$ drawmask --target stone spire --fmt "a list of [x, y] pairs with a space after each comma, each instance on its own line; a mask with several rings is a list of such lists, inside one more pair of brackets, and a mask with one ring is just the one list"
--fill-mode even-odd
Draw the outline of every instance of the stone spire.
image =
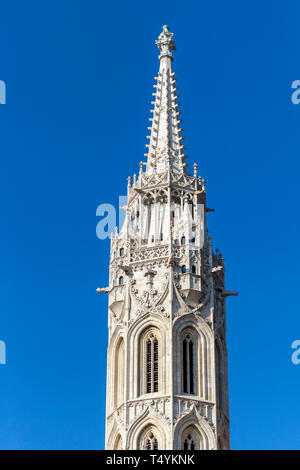
[[147, 168], [146, 173], [149, 175], [155, 173], [163, 173], [169, 169], [176, 174], [185, 173], [185, 158], [184, 151], [185, 147], [181, 144], [184, 138], [181, 134], [183, 130], [180, 126], [181, 121], [179, 117], [181, 111], [177, 110], [180, 104], [177, 100], [178, 96], [176, 93], [177, 88], [175, 85], [176, 81], [172, 67], [173, 55], [171, 51], [177, 49], [173, 40], [173, 33], [170, 32], [168, 26], [164, 26], [162, 31], [156, 43], [160, 52], [159, 58], [160, 64], [158, 75], [155, 79], [158, 83], [154, 85], [156, 92], [152, 94], [156, 99], [151, 103], [155, 106], [151, 111], [154, 115], [150, 119], [152, 126], [148, 128], [150, 131], [148, 148], [147, 159]]
[[125, 450], [209, 450], [230, 448], [227, 352], [226, 345], [226, 296], [236, 294], [225, 289], [225, 266], [223, 258], [217, 251], [214, 255], [211, 238], [207, 238], [207, 215], [206, 190], [203, 179], [198, 175], [197, 164], [193, 165], [193, 175], [186, 174], [174, 74], [172, 68], [174, 45], [173, 36], [166, 25], [156, 42], [160, 52], [160, 67], [157, 81], [146, 171], [142, 171], [145, 163], [140, 162], [139, 174], [128, 178], [126, 216], [123, 229], [111, 239], [109, 285], [96, 291], [108, 294], [109, 311], [108, 315], [109, 337], [107, 362], [106, 449]]

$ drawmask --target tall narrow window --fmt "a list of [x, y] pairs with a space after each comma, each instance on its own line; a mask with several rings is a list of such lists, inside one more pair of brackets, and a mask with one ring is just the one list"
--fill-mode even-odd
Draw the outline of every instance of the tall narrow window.
[[146, 347], [146, 389], [147, 393], [158, 392], [158, 340], [153, 336], [147, 340]]
[[189, 343], [189, 380], [190, 378], [189, 389], [190, 387], [189, 393], [193, 394], [194, 393], [193, 386], [193, 343], [191, 340]]
[[191, 204], [191, 214], [193, 219], [194, 219], [195, 213], [194, 203], [192, 201]]
[[158, 391], [158, 343], [156, 339], [153, 343], [153, 391], [156, 392]]
[[215, 359], [216, 379], [216, 387], [217, 401], [217, 405], [220, 411], [222, 408], [222, 386], [221, 369], [220, 365], [221, 358], [219, 345], [216, 341], [215, 346]]
[[181, 269], [182, 273], [185, 274], [186, 272], [186, 267], [184, 264]]
[[120, 276], [119, 279], [119, 285], [124, 285], [124, 280], [123, 276]]
[[124, 399], [124, 378], [125, 356], [125, 352], [124, 341], [125, 340], [121, 339], [117, 350], [116, 365], [115, 363], [116, 371], [115, 393], [116, 395], [116, 406], [118, 407], [123, 403]]
[[152, 369], [152, 344], [150, 340], [147, 343], [147, 361], [146, 372], [147, 388], [146, 386], [147, 393], [151, 393], [151, 385], [152, 387], [151, 379], [152, 373], [151, 375]]
[[192, 265], [192, 273], [195, 274], [196, 272], [196, 266], [194, 265]]
[[187, 335], [183, 341], [183, 392], [185, 393], [194, 394], [194, 372], [193, 359], [194, 349], [192, 340], [190, 335]]
[[185, 238], [184, 235], [181, 239], [181, 245], [185, 245]]

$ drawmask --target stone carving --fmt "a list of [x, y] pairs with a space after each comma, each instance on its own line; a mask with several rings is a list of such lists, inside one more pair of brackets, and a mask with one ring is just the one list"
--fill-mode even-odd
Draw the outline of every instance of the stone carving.
[[207, 213], [205, 180], [199, 175], [197, 165], [192, 166], [192, 175], [188, 173], [181, 123], [176, 81], [172, 67], [174, 42], [168, 27], [164, 28], [158, 39], [160, 66], [156, 79], [153, 106], [147, 145], [146, 162], [140, 162], [138, 176], [129, 177], [127, 187], [126, 222], [119, 234], [117, 229], [111, 240], [109, 287], [97, 290], [109, 294], [109, 345], [108, 350], [106, 447], [115, 448], [117, 431], [121, 435], [123, 449], [138, 449], [147, 425], [157, 427], [159, 449], [181, 449], [183, 445], [181, 426], [194, 421], [207, 435], [203, 442], [207, 449], [229, 448], [229, 421], [227, 371], [225, 298], [236, 293], [225, 290], [224, 261], [221, 254], [213, 252], [211, 239], [207, 234]]
[[171, 419], [167, 412], [167, 405], [170, 401], [170, 397], [161, 398], [131, 402], [128, 405], [128, 413], [127, 424], [130, 425], [139, 418], [143, 415], [147, 415], [148, 413], [152, 416], [157, 416], [164, 421], [169, 425], [171, 424]]
[[168, 256], [168, 247], [166, 246], [157, 246], [159, 247], [155, 247], [145, 248], [131, 252], [131, 262], [133, 263], [142, 262], [154, 259], [166, 257]]
[[[139, 293], [139, 291], [136, 287], [136, 280], [131, 278], [130, 282], [131, 286], [130, 290], [131, 294], [141, 308], [137, 310], [137, 315], [141, 315], [148, 311], [155, 312], [164, 312], [164, 306], [160, 305], [163, 301], [166, 295], [168, 288], [168, 275], [166, 272], [165, 277], [165, 282], [162, 283], [158, 289], [153, 287], [153, 281], [148, 282], [146, 285], [146, 289]], [[148, 270], [145, 274], [148, 275], [152, 272]]]
[[174, 413], [173, 424], [176, 425], [178, 421], [180, 421], [183, 417], [188, 415], [193, 412], [198, 413], [206, 420], [213, 430], [215, 429], [212, 416], [213, 404], [211, 403], [203, 402], [196, 400], [192, 400], [190, 399], [186, 400], [177, 398], [174, 402]]
[[171, 51], [172, 50], [176, 50], [176, 47], [174, 42], [172, 38], [173, 38], [174, 34], [170, 32], [169, 33], [168, 27], [164, 27], [164, 28], [158, 39], [156, 43], [161, 53], [160, 58], [161, 58], [166, 55], [167, 56], [172, 58], [173, 57]]

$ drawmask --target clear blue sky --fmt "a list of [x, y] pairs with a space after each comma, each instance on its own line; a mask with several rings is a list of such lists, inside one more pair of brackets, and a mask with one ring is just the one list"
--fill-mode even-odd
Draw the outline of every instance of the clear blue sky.
[[138, 171], [138, 163], [144, 156], [153, 80], [158, 70], [156, 40], [163, 24], [169, 24], [177, 45], [174, 64], [181, 98], [189, 164], [197, 161], [199, 173], [207, 180], [208, 205], [216, 210], [207, 220], [214, 244], [224, 254], [227, 270], [227, 289], [239, 291], [239, 298], [229, 298], [227, 305], [232, 449], [300, 449], [299, 368], [291, 363], [291, 342], [300, 338], [299, 309], [299, 190], [300, 106], [293, 105], [290, 98], [292, 81], [300, 78], [299, 43], [299, 1], [191, 1], [111, 2], [62, 0], [8, 1], [0, 6], [0, 79], [7, 83], [7, 105], [0, 105], [1, 165], [1, 258], [0, 337], [7, 345], [7, 364], [0, 366], [0, 449], [96, 449], [104, 447], [104, 429], [107, 331], [107, 296], [96, 294], [95, 288], [108, 284], [109, 242], [96, 239], [96, 207], [103, 202], [117, 204], [119, 195], [126, 194], [126, 177]]

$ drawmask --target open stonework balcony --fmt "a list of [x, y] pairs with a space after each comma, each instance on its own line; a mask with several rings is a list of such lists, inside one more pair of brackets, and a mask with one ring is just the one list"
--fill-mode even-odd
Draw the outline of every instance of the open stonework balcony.
[[162, 245], [148, 245], [148, 244], [143, 246], [139, 249], [134, 249], [131, 251], [130, 260], [131, 263], [138, 262], [150, 261], [151, 260], [168, 257], [169, 253], [167, 244]]
[[188, 302], [196, 305], [201, 302], [201, 300], [204, 294], [202, 287], [203, 282], [202, 281], [201, 275], [189, 273], [186, 273], [177, 275], [178, 282], [178, 286], [180, 291]]

